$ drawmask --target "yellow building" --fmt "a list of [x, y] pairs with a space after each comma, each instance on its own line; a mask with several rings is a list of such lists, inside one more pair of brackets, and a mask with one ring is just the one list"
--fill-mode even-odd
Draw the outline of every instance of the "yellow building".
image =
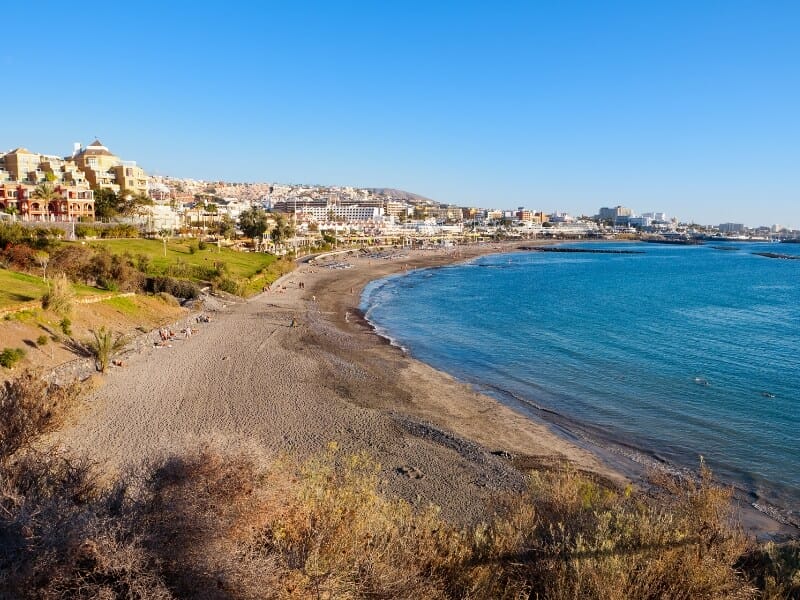
[[98, 139], [84, 149], [77, 143], [73, 155], [66, 157], [33, 153], [24, 148], [18, 148], [0, 156], [0, 211], [11, 212], [26, 221], [70, 221], [94, 219], [94, 189], [102, 188], [126, 195], [147, 195], [147, 178], [145, 172], [132, 161], [124, 161], [109, 151]]
[[134, 195], [147, 193], [147, 178], [145, 172], [132, 161], [124, 161], [109, 151], [98, 139], [91, 144], [78, 150], [71, 159], [79, 169], [85, 173], [86, 179], [93, 188], [109, 189], [117, 193]]
[[24, 148], [17, 148], [4, 155], [3, 160], [4, 169], [10, 176], [10, 181], [27, 182], [35, 183], [45, 178], [39, 168], [40, 162], [40, 155], [31, 152]]

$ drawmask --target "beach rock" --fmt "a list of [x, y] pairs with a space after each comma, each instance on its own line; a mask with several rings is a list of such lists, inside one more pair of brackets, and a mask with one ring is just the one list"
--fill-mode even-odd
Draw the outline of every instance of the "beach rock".
[[424, 474], [418, 468], [410, 466], [402, 466], [397, 469], [398, 473], [406, 476], [411, 479], [420, 479], [424, 478]]
[[491, 454], [505, 459], [511, 461], [515, 460], [514, 459], [514, 455], [511, 453], [505, 450], [495, 450], [497, 451], [492, 451]]

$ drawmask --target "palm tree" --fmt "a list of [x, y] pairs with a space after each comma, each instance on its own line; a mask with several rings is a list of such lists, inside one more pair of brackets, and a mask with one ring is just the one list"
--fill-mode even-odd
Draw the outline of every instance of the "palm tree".
[[100, 330], [90, 330], [94, 338], [87, 341], [86, 345], [90, 353], [94, 356], [97, 370], [102, 373], [104, 373], [109, 363], [117, 352], [124, 347], [126, 341], [121, 333], [115, 333], [101, 325]]
[[36, 198], [48, 203], [59, 196], [58, 195], [53, 185], [49, 181], [45, 181], [36, 186], [32, 194]]
[[32, 193], [33, 197], [41, 201], [42, 205], [46, 208], [48, 214], [52, 212], [59, 212], [57, 211], [51, 211], [50, 203], [58, 199], [59, 195], [56, 191], [52, 183], [45, 181], [36, 186]]

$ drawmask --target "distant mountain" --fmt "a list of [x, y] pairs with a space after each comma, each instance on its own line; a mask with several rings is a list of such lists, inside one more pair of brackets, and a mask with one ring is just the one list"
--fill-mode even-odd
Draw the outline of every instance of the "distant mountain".
[[413, 193], [402, 190], [387, 188], [365, 188], [370, 192], [381, 195], [389, 196], [396, 199], [408, 201], [414, 203], [428, 202], [437, 203], [435, 200]]

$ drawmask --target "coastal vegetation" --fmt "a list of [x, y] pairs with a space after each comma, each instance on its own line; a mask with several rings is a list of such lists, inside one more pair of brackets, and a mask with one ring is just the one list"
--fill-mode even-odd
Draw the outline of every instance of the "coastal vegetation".
[[[75, 298], [105, 292], [127, 291], [156, 293], [167, 292], [182, 298], [197, 298], [200, 285], [207, 285], [233, 294], [248, 295], [256, 292], [293, 268], [291, 257], [282, 258], [266, 253], [243, 252], [192, 238], [154, 240], [138, 238], [138, 230], [129, 225], [102, 228], [103, 233], [112, 233], [117, 239], [103, 239], [86, 242], [67, 242], [62, 240], [64, 231], [56, 227], [26, 228], [17, 223], [0, 224], [0, 309], [41, 299], [45, 308], [53, 307], [55, 312], [65, 310], [69, 304], [69, 286]], [[78, 234], [97, 233], [90, 225], [78, 225], [75, 230]], [[56, 282], [48, 286], [48, 276]], [[286, 234], [286, 225], [281, 231]]]
[[122, 334], [113, 332], [102, 325], [99, 329], [90, 331], [92, 337], [85, 342], [85, 346], [94, 359], [98, 371], [104, 373], [111, 362], [115, 354], [119, 352], [124, 346], [126, 341]]
[[238, 251], [212, 244], [204, 244], [203, 249], [197, 240], [190, 238], [167, 241], [145, 239], [99, 240], [87, 245], [99, 252], [105, 251], [113, 256], [134, 258], [136, 267], [147, 276], [158, 277], [171, 277], [197, 282], [210, 282], [218, 285], [227, 280], [234, 282], [234, 286], [243, 285], [245, 290], [252, 292], [254, 287], [248, 284], [254, 279], [261, 283], [256, 289], [270, 283], [293, 268], [291, 259], [282, 259], [270, 254]]
[[532, 471], [526, 493], [498, 495], [483, 522], [466, 526], [446, 521], [435, 506], [416, 506], [380, 492], [381, 468], [366, 453], [344, 454], [333, 444], [324, 452], [304, 462], [268, 456], [258, 448], [234, 451], [212, 441], [184, 454], [159, 459], [144, 470], [113, 476], [101, 467], [47, 446], [46, 435], [58, 429], [82, 401], [78, 384], [58, 387], [27, 371], [2, 387], [0, 394], [0, 596], [28, 598], [102, 597], [115, 598], [369, 598], [765, 598], [798, 598], [798, 545], [753, 547], [736, 525], [728, 490], [715, 485], [708, 470], [701, 466], [697, 480], [664, 476], [654, 479], [651, 493], [611, 489], [565, 465], [546, 471]]
[[0, 366], [10, 369], [26, 356], [26, 351], [22, 348], [4, 348], [0, 353]]
[[48, 291], [42, 297], [42, 308], [46, 310], [50, 310], [57, 314], [66, 317], [72, 312], [75, 293], [69, 281], [64, 273], [61, 273], [50, 283]]
[[[8, 369], [17, 365], [29, 366], [69, 360], [83, 339], [94, 340], [93, 334], [104, 327], [129, 333], [135, 328], [160, 326], [182, 313], [176, 302], [198, 298], [203, 287], [246, 297], [259, 291], [295, 267], [292, 255], [282, 258], [270, 254], [240, 251], [194, 238], [152, 240], [135, 237], [78, 242], [63, 241], [65, 231], [56, 227], [26, 227], [16, 223], [0, 223], [0, 310], [7, 325], [0, 332], [0, 342], [8, 349], [1, 364], [0, 379], [9, 375]], [[41, 347], [35, 341], [43, 333], [65, 342], [50, 349], [45, 355], [41, 352], [24, 354], [24, 346]], [[138, 235], [138, 230], [128, 231], [129, 225], [101, 229], [121, 235]], [[80, 308], [84, 302], [93, 302], [91, 312]], [[136, 298], [118, 296], [122, 293], [136, 293]], [[152, 295], [154, 302], [147, 302], [147, 295]], [[165, 294], [174, 299], [164, 302]], [[76, 230], [90, 226], [78, 224]]]

